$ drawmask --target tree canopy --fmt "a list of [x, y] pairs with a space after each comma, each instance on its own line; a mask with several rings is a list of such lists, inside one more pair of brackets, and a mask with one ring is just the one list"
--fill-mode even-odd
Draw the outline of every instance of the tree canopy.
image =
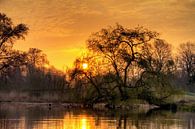
[[9, 67], [13, 67], [20, 63], [18, 62], [25, 63], [20, 61], [24, 58], [25, 54], [21, 54], [21, 52], [13, 50], [12, 49], [13, 45], [15, 42], [15, 40], [22, 39], [24, 39], [29, 29], [28, 28], [25, 24], [19, 24], [15, 26], [10, 18], [5, 15], [6, 14], [0, 13], [0, 72], [6, 71], [5, 70]]
[[[72, 73], [73, 76], [78, 75], [88, 82], [88, 84], [94, 86], [99, 96], [96, 98], [101, 98], [106, 96], [107, 99], [112, 99], [118, 96], [122, 100], [126, 100], [132, 96], [133, 91], [137, 91], [133, 93], [136, 96], [152, 103], [160, 104], [161, 100], [162, 100], [172, 95], [172, 87], [170, 83], [168, 78], [168, 74], [172, 73], [174, 64], [171, 52], [171, 46], [163, 40], [159, 38], [159, 34], [155, 31], [151, 31], [143, 27], [137, 27], [132, 29], [126, 28], [118, 24], [115, 26], [110, 26], [97, 32], [92, 34], [87, 41], [87, 47], [89, 51], [90, 51], [88, 55], [76, 60], [75, 68]], [[89, 66], [87, 70], [82, 69], [78, 64], [82, 64], [82, 62], [87, 62]], [[143, 96], [146, 92], [148, 96]], [[161, 92], [163, 88], [164, 92]]]

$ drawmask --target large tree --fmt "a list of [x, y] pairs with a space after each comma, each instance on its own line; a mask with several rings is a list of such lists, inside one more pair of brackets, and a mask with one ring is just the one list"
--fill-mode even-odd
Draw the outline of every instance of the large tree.
[[[158, 38], [158, 33], [141, 27], [137, 27], [133, 29], [124, 28], [124, 27], [120, 25], [115, 25], [117, 26], [107, 28], [95, 33], [91, 35], [87, 41], [87, 47], [90, 52], [90, 56], [78, 59], [76, 62], [75, 68], [72, 73], [73, 76], [77, 75], [89, 85], [87, 86], [93, 86], [97, 94], [96, 98], [100, 98], [104, 97], [108, 100], [115, 98], [119, 98], [122, 100], [126, 100], [131, 97], [137, 97], [145, 100], [151, 104], [162, 105], [160, 104], [165, 104], [164, 99], [168, 98], [173, 93], [171, 84], [169, 81], [168, 76], [173, 70], [174, 63], [171, 54], [171, 49], [170, 45], [163, 40]], [[82, 69], [82, 64], [87, 62], [89, 66], [88, 69]]]
[[109, 64], [115, 74], [116, 81], [118, 90], [120, 94], [122, 100], [127, 99], [128, 97], [125, 89], [128, 88], [133, 88], [137, 86], [137, 83], [132, 83], [132, 76], [130, 70], [131, 68], [137, 64], [140, 59], [141, 55], [142, 55], [141, 50], [145, 44], [151, 42], [157, 38], [158, 34], [158, 33], [149, 30], [142, 27], [138, 27], [133, 29], [129, 29], [125, 28], [122, 26], [117, 24], [117, 25], [113, 27], [109, 27], [108, 29], [103, 29], [100, 31], [91, 35], [91, 36], [87, 42], [88, 49], [92, 51], [101, 55]]

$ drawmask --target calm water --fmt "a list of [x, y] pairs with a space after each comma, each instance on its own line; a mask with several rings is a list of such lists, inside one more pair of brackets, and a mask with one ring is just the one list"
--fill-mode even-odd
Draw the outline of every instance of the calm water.
[[0, 103], [0, 129], [195, 129], [195, 113], [183, 112], [177, 112], [175, 113], [167, 111], [152, 111], [144, 113], [137, 112], [133, 111], [123, 112], [117, 111], [113, 112], [109, 112], [86, 110], [81, 110], [65, 109], [59, 106], [54, 106], [50, 109], [46, 106], [42, 105], [42, 106], [39, 105], [35, 106], [31, 104], [26, 105], [22, 104], [4, 104]]

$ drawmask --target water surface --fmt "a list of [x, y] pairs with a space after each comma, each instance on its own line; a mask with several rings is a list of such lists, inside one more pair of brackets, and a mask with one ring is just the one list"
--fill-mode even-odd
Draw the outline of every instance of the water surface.
[[135, 111], [99, 111], [79, 109], [64, 109], [63, 107], [56, 105], [52, 105], [51, 108], [46, 104], [36, 104], [38, 105], [30, 104], [11, 103], [4, 104], [0, 103], [0, 129], [195, 129], [195, 113], [187, 112], [182, 112], [160, 111], [139, 112]]

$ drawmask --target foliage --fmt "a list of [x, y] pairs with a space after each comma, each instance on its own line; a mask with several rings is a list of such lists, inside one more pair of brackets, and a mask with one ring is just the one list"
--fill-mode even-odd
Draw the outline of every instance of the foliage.
[[128, 77], [132, 77], [130, 72], [130, 68], [136, 65], [141, 56], [141, 50], [143, 46], [151, 41], [155, 38], [157, 37], [158, 33], [151, 31], [148, 30], [142, 27], [138, 27], [134, 29], [129, 29], [125, 28], [122, 26], [117, 24], [115, 27], [110, 27], [107, 29], [103, 29], [100, 31], [96, 33], [92, 34], [87, 43], [88, 49], [93, 52], [99, 54], [108, 62], [109, 67], [111, 67], [112, 72], [115, 76], [116, 87], [118, 90], [120, 94], [122, 100], [124, 100], [128, 98], [128, 96], [125, 89], [128, 88], [132, 88], [137, 86], [131, 83], [131, 79]]
[[18, 51], [16, 51], [12, 50], [13, 45], [15, 40], [22, 39], [24, 39], [28, 31], [28, 27], [24, 24], [13, 25], [12, 20], [4, 14], [2, 13], [0, 13], [0, 72], [1, 74], [6, 71], [9, 67], [13, 67], [18, 66], [24, 63], [24, 62], [20, 61], [23, 59], [21, 58], [25, 58], [25, 54]]
[[[98, 32], [91, 35], [87, 41], [87, 45], [90, 52], [88, 55], [76, 60], [75, 63], [75, 67], [70, 74], [73, 78], [77, 77], [77, 79], [83, 81], [83, 85], [92, 86], [97, 94], [93, 93], [93, 94], [97, 100], [93, 102], [100, 101], [105, 101], [110, 102], [115, 100], [119, 98], [123, 101], [136, 95], [140, 99], [144, 99], [150, 103], [157, 104], [162, 104], [162, 102], [173, 94], [173, 88], [169, 80], [170, 75], [172, 75], [174, 71], [174, 63], [173, 59], [171, 55], [171, 46], [163, 40], [158, 38], [158, 32], [151, 31], [142, 27], [138, 27], [133, 29], [127, 29], [122, 26], [117, 24], [116, 26], [103, 29]], [[89, 67], [88, 69], [82, 69], [82, 63], [87, 62]], [[152, 101], [148, 98], [152, 98], [159, 101]]]
[[46, 54], [43, 53], [42, 50], [35, 48], [30, 48], [28, 52], [24, 52], [16, 50], [12, 48], [16, 40], [23, 39], [24, 39], [29, 29], [28, 28], [25, 24], [19, 24], [15, 26], [10, 18], [5, 15], [6, 14], [0, 13], [0, 77], [1, 81], [0, 82], [0, 86], [1, 92], [4, 91], [8, 91], [27, 92], [32, 95], [39, 96], [44, 92], [45, 93], [51, 92], [54, 93], [54, 92], [59, 94], [63, 99], [63, 95], [65, 90], [67, 86], [68, 85], [66, 80], [65, 79], [65, 74], [59, 71], [52, 67], [48, 69], [44, 67], [49, 65], [49, 63]]
[[28, 31], [28, 27], [24, 24], [14, 25], [11, 19], [4, 14], [0, 13], [0, 91], [9, 91], [26, 92], [30, 95], [34, 96], [38, 98], [48, 93], [47, 101], [55, 99], [51, 99], [54, 94], [58, 96], [58, 100], [69, 102], [82, 102], [93, 105], [94, 103], [105, 102], [109, 104], [118, 103], [125, 103], [139, 99], [143, 102], [146, 101], [150, 104], [161, 105], [166, 105], [172, 95], [178, 93], [175, 88], [180, 80], [185, 80], [182, 78], [187, 78], [192, 88], [195, 78], [195, 56], [194, 44], [189, 42], [187, 43], [181, 44], [177, 59], [173, 58], [171, 45], [164, 40], [159, 38], [159, 34], [158, 33], [139, 26], [131, 29], [122, 26], [118, 24], [104, 28], [97, 32], [92, 34], [87, 41], [87, 45], [88, 53], [76, 59], [73, 68], [69, 69], [66, 74], [49, 65], [49, 62], [45, 53], [41, 50], [37, 48], [31, 48], [26, 52], [14, 50], [12, 48], [16, 40], [20, 39], [24, 39]]

